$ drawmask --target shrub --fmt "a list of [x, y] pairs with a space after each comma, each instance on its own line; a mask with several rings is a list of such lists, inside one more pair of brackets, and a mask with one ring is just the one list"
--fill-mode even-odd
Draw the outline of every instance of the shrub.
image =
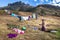
[[18, 11], [12, 11], [13, 13], [18, 14]]
[[[0, 15], [8, 15], [7, 12], [3, 11], [5, 10], [0, 10]], [[12, 10], [13, 13], [18, 14], [18, 11]]]
[[56, 36], [58, 36], [58, 38], [56, 39], [60, 40], [60, 27], [58, 30], [57, 28]]
[[15, 28], [19, 28], [20, 26], [19, 25], [7, 24], [8, 28], [12, 28], [11, 29]]
[[46, 15], [45, 11], [42, 9], [41, 8], [41, 12], [40, 10], [42, 16]]
[[5, 13], [5, 11], [4, 10], [0, 10], [0, 15], [4, 15]]

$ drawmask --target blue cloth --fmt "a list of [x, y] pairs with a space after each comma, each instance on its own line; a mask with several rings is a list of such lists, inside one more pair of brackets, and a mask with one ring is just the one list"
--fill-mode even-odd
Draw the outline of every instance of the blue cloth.
[[33, 30], [38, 30], [38, 28], [37, 27], [33, 27]]
[[18, 18], [18, 15], [17, 15], [13, 13], [12, 12], [11, 16]]

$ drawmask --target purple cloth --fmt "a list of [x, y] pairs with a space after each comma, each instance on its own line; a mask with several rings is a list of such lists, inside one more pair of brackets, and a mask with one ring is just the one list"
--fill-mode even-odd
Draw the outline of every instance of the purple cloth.
[[12, 33], [8, 34], [8, 38], [12, 38], [17, 36], [17, 34], [10, 34]]
[[38, 30], [38, 28], [36, 27], [32, 28], [35, 30]]
[[31, 17], [29, 15], [28, 19], [29, 21]]

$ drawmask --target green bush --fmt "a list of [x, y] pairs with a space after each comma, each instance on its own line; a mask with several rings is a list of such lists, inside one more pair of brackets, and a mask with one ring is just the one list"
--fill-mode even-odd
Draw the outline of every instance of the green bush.
[[19, 11], [12, 11], [13, 13], [18, 14]]
[[0, 10], [0, 15], [4, 15], [5, 13], [5, 11], [4, 10]]
[[40, 12], [42, 13], [39, 15], [43, 16], [47, 14], [45, 12], [42, 8]]
[[19, 28], [20, 26], [19, 25], [7, 24], [8, 28], [12, 28], [11, 29], [15, 28]]
[[58, 30], [57, 28], [56, 36], [58, 36], [58, 38], [56, 39], [60, 40], [60, 27]]
[[[3, 11], [5, 10], [0, 10], [0, 15], [8, 15], [7, 12]], [[12, 10], [13, 13], [18, 14], [18, 11]]]

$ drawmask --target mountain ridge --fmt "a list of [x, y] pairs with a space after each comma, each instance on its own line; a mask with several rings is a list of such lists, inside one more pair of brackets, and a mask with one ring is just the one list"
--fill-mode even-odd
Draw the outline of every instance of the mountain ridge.
[[28, 4], [22, 3], [24, 2], [18, 1], [20, 2], [16, 2], [8, 4], [8, 6], [1, 8], [0, 9], [1, 10], [7, 9], [10, 10], [22, 11], [27, 12], [33, 12], [37, 13], [41, 15], [43, 13], [41, 11], [43, 10], [45, 14], [52, 15], [59, 15], [60, 17], [60, 7], [58, 6], [56, 6], [48, 4], [42, 4], [35, 7], [32, 6]]

